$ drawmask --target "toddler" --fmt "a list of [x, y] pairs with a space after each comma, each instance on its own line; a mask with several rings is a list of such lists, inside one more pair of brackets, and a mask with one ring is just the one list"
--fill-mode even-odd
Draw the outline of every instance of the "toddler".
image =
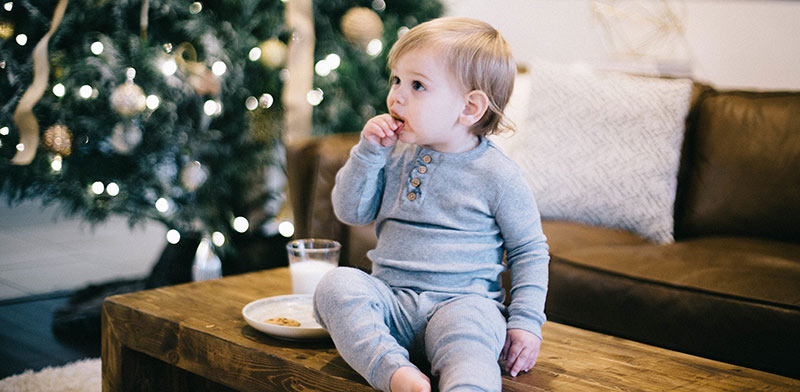
[[[371, 276], [354, 268], [339, 267], [323, 277], [314, 295], [315, 317], [331, 336], [341, 356], [375, 388], [391, 392], [432, 390], [427, 373], [438, 379], [439, 390], [501, 390], [501, 371], [498, 358], [512, 377], [533, 367], [539, 352], [548, 274], [548, 249], [536, 204], [519, 168], [485, 136], [512, 128], [502, 114], [513, 89], [515, 65], [508, 45], [495, 29], [480, 21], [464, 18], [440, 18], [418, 25], [401, 37], [390, 51], [391, 88], [387, 98], [389, 113], [372, 117], [363, 128], [360, 142], [352, 148], [349, 159], [337, 174], [332, 199], [336, 216], [346, 224], [360, 225], [376, 221], [377, 247], [367, 253], [373, 265]], [[507, 265], [512, 274], [511, 303], [506, 309], [500, 275]]]

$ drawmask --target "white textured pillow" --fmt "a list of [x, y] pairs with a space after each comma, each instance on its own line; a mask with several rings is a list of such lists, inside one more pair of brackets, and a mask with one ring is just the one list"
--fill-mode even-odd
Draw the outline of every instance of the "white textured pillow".
[[517, 112], [527, 99], [527, 106], [523, 116], [512, 118], [519, 128], [511, 138], [495, 137], [494, 141], [524, 170], [544, 219], [565, 220], [632, 231], [658, 243], [673, 242], [673, 214], [680, 154], [692, 85], [688, 79], [663, 79], [595, 71], [585, 67], [560, 65], [536, 62], [530, 68], [521, 87], [528, 84], [528, 91], [516, 91], [510, 104]]

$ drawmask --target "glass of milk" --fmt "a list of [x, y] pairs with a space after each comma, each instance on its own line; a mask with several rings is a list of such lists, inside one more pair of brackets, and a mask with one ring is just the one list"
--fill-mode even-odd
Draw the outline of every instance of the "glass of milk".
[[321, 278], [329, 271], [338, 266], [341, 248], [341, 244], [334, 240], [320, 239], [299, 239], [290, 242], [286, 245], [292, 282], [293, 294], [313, 294], [316, 287]]

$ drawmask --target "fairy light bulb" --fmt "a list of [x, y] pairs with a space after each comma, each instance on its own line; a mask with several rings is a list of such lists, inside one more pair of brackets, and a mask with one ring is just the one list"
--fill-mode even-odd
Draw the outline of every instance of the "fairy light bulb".
[[225, 236], [220, 232], [217, 231], [212, 234], [212, 241], [215, 246], [220, 247], [225, 244]]
[[62, 169], [63, 161], [62, 163], [62, 158], [60, 155], [56, 155], [51, 162], [51, 167], [54, 172], [60, 172]]
[[103, 53], [104, 49], [104, 45], [99, 41], [95, 41], [97, 42], [92, 43], [90, 47], [91, 52], [95, 55], [99, 55]]
[[256, 47], [254, 47], [249, 51], [248, 55], [248, 59], [251, 61], [256, 61], [260, 59], [262, 53], [260, 48]]
[[21, 46], [25, 46], [27, 43], [28, 38], [26, 34], [18, 34], [15, 39], [18, 45]]
[[233, 229], [240, 233], [243, 233], [247, 231], [249, 227], [249, 222], [245, 217], [239, 216], [240, 217], [236, 217], [233, 221]]
[[52, 91], [55, 96], [59, 97], [63, 97], [66, 93], [66, 89], [64, 85], [60, 83], [54, 85]]
[[284, 237], [289, 238], [293, 235], [295, 230], [294, 227], [293, 223], [289, 221], [282, 221], [278, 226], [278, 232]]
[[203, 110], [205, 114], [209, 116], [213, 116], [218, 114], [221, 113], [221, 105], [217, 102], [214, 100], [208, 100], [204, 103], [203, 108]]
[[157, 200], [155, 204], [156, 209], [160, 212], [163, 213], [167, 212], [169, 209], [169, 203], [166, 199], [162, 197]]
[[340, 65], [341, 63], [341, 57], [336, 54], [329, 54], [325, 59], [328, 63], [331, 69], [333, 70], [337, 69]]
[[274, 103], [274, 99], [272, 95], [267, 93], [264, 94], [263, 93], [259, 99], [259, 103], [261, 107], [266, 108], [270, 108], [273, 104]]
[[224, 62], [220, 61], [217, 61], [212, 64], [212, 71], [214, 75], [218, 76], [222, 76], [227, 70], [227, 66]]
[[175, 229], [171, 229], [167, 231], [166, 236], [167, 241], [171, 244], [176, 244], [180, 242], [181, 237], [180, 233], [176, 230]]
[[1, 135], [5, 136], [9, 134], [9, 128], [5, 126], [0, 128], [0, 135]]
[[308, 92], [306, 98], [308, 103], [313, 106], [318, 106], [323, 100], [324, 95], [322, 90], [318, 88]]
[[92, 97], [93, 92], [93, 88], [88, 85], [84, 85], [79, 88], [79, 96], [84, 99], [88, 99]]
[[169, 59], [164, 61], [161, 65], [161, 72], [166, 76], [170, 76], [174, 75], [177, 71], [178, 66], [174, 59]]
[[99, 195], [103, 193], [105, 189], [105, 188], [104, 184], [100, 181], [96, 181], [91, 185], [91, 189], [94, 194]]
[[245, 103], [245, 107], [249, 110], [251, 111], [256, 109], [257, 108], [259, 104], [258, 99], [253, 96], [251, 96], [246, 99]]
[[118, 195], [120, 190], [119, 186], [116, 183], [112, 182], [106, 186], [106, 192], [111, 196], [116, 196]]
[[327, 61], [323, 59], [323, 60], [318, 61], [315, 65], [315, 71], [317, 75], [324, 77], [329, 75], [332, 70], [330, 66]]
[[149, 95], [146, 99], [146, 105], [148, 109], [153, 110], [157, 109], [159, 107], [160, 103], [160, 99], [158, 96], [154, 95]]
[[368, 54], [374, 57], [378, 56], [382, 51], [383, 49], [383, 44], [381, 40], [377, 39], [373, 39], [368, 43], [367, 48], [366, 50]]

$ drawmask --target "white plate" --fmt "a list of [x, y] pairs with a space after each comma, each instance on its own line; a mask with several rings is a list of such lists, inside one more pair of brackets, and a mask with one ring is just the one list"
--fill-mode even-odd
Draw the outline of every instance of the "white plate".
[[[292, 340], [301, 339], [321, 339], [329, 336], [327, 332], [314, 320], [312, 298], [312, 294], [297, 294], [295, 295], [283, 295], [263, 298], [248, 303], [242, 310], [243, 316], [248, 324], [254, 328], [275, 337]], [[279, 317], [292, 319], [300, 322], [300, 326], [296, 327], [276, 325], [264, 322], [265, 320]]]

